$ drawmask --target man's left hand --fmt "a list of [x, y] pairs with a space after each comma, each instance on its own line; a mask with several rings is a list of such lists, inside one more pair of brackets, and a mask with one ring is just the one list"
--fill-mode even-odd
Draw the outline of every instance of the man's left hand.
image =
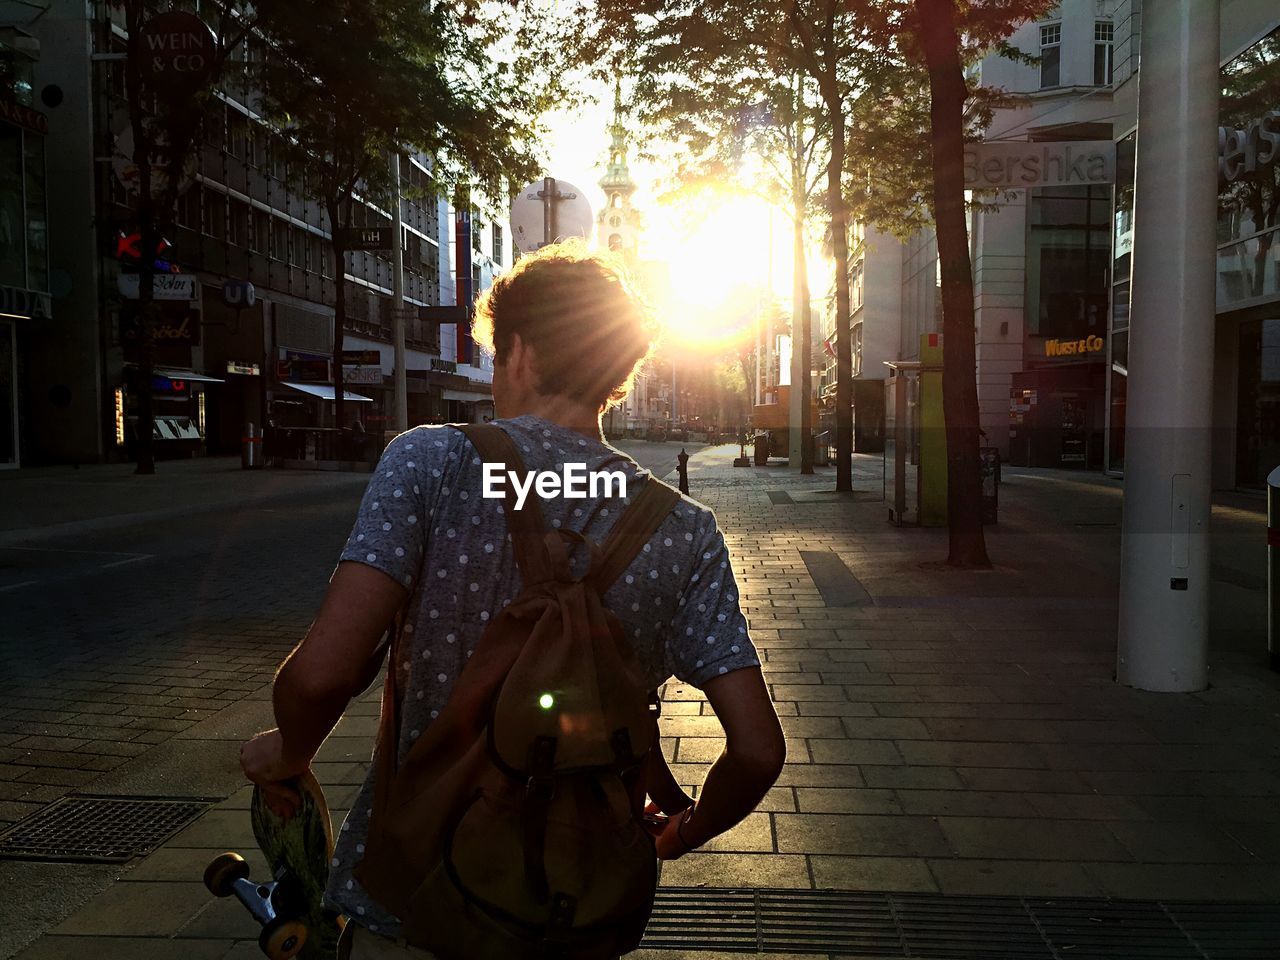
[[278, 816], [288, 818], [298, 811], [301, 805], [301, 797], [290, 783], [309, 769], [309, 762], [300, 762], [286, 758], [282, 736], [277, 728], [257, 735], [243, 745], [240, 754], [241, 767], [247, 778], [262, 790], [268, 806]]

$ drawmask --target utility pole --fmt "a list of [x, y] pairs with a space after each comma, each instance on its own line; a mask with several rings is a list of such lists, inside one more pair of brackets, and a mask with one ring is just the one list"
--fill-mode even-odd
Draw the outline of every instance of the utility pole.
[[405, 334], [405, 316], [400, 165], [400, 154], [398, 148], [391, 151], [390, 170], [392, 185], [392, 234], [391, 253], [393, 288], [392, 325], [394, 356], [393, 383], [393, 419], [394, 429], [397, 434], [408, 430], [407, 389]]
[[1130, 339], [1127, 396], [1126, 445], [1117, 681], [1140, 689], [1170, 692], [1202, 690], [1207, 686], [1211, 483], [1210, 479], [1213, 390], [1219, 69], [1219, 0], [1154, 0], [1143, 11], [1138, 111], [1140, 132], [1137, 143]]

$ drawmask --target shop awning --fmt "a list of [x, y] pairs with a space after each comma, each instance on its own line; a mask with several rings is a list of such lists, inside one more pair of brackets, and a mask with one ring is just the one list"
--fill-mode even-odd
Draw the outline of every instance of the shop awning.
[[192, 382], [223, 383], [225, 380], [208, 376], [189, 370], [170, 368], [156, 368], [153, 373], [157, 376], [172, 380], [178, 380]]
[[[321, 399], [331, 401], [335, 401], [335, 389], [332, 385], [312, 384], [306, 384], [282, 381], [281, 385]], [[343, 389], [343, 399], [361, 402], [373, 402], [372, 398]]]
[[472, 402], [481, 401], [493, 401], [492, 391], [486, 392], [478, 389], [474, 390], [457, 390], [447, 389], [443, 391], [443, 399], [448, 400]]

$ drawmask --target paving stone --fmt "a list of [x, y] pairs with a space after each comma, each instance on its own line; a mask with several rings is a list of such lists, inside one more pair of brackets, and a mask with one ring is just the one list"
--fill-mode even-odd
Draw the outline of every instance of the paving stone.
[[698, 851], [662, 864], [662, 886], [745, 887], [779, 887], [809, 889], [811, 882], [805, 857], [797, 855], [747, 853], [735, 854], [713, 853]]
[[209, 902], [210, 896], [201, 881], [187, 883], [152, 882], [116, 884], [108, 888], [75, 914], [54, 928], [51, 932], [60, 935], [139, 937], [167, 937], [175, 933], [192, 917]]
[[919, 858], [864, 856], [831, 856], [813, 855], [809, 857], [812, 867], [815, 887], [863, 891], [882, 891], [932, 893], [938, 892], [938, 884], [931, 873], [926, 860]]
[[775, 849], [771, 819], [771, 814], [757, 811], [747, 815], [745, 819], [725, 833], [714, 838], [698, 849], [708, 853], [771, 852]]
[[1130, 853], [1133, 860], [1146, 863], [1236, 863], [1251, 860], [1250, 853], [1228, 834], [1210, 825], [1186, 822], [1149, 822], [1120, 821], [1106, 823], [1108, 829]]
[[944, 833], [952, 853], [958, 857], [976, 859], [1002, 859], [1131, 861], [1133, 857], [1107, 828], [1105, 824], [1091, 821], [970, 817], [938, 817], [937, 824]]
[[795, 791], [799, 813], [850, 813], [873, 814], [896, 814], [904, 812], [894, 792], [886, 789], [797, 787]]
[[73, 958], [92, 958], [96, 960], [173, 960], [179, 956], [184, 960], [222, 960], [227, 955], [228, 943], [222, 940], [189, 940], [149, 939], [139, 936], [45, 936], [17, 956], [16, 960], [69, 960]]
[[903, 740], [896, 743], [906, 764], [923, 766], [932, 765], [967, 767], [1015, 768], [1022, 769], [1046, 767], [1046, 761], [1036, 747], [1017, 743], [977, 743]]
[[901, 816], [792, 814], [774, 814], [778, 851], [785, 853], [836, 854], [880, 856], [944, 856], [949, 854], [950, 848], [937, 823], [929, 818]]
[[1033, 817], [1041, 814], [1029, 800], [1030, 795], [1011, 793], [953, 789], [949, 790], [932, 790], [900, 789], [894, 791], [901, 810], [906, 813], [933, 816], [965, 816], [999, 818], [1010, 817]]
[[928, 864], [943, 894], [961, 896], [1093, 897], [1107, 894], [1104, 887], [1083, 864], [1067, 862], [1048, 862], [1034, 860], [930, 859]]
[[902, 764], [903, 759], [894, 741], [862, 739], [854, 740], [838, 740], [821, 739], [810, 741], [810, 752], [814, 762], [821, 764], [865, 764], [882, 766]]

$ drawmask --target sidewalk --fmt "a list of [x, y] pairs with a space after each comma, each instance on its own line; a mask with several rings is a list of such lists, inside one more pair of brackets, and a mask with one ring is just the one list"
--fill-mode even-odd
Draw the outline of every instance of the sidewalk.
[[[743, 602], [790, 745], [787, 767], [760, 811], [698, 853], [664, 866], [663, 887], [878, 891], [954, 896], [1099, 897], [1152, 900], [1277, 900], [1280, 890], [1280, 678], [1266, 670], [1258, 620], [1262, 519], [1247, 501], [1216, 507], [1212, 688], [1194, 695], [1149, 695], [1114, 685], [1120, 485], [1092, 475], [1005, 469], [999, 526], [987, 530], [992, 572], [957, 572], [944, 567], [946, 531], [893, 528], [881, 495], [879, 461], [858, 460], [855, 494], [834, 495], [832, 469], [804, 478], [781, 467], [732, 468], [736, 447], [701, 450], [690, 462], [691, 494], [715, 509], [733, 554]], [[199, 883], [203, 867], [217, 851], [252, 850], [245, 788], [230, 796], [20, 955], [23, 960], [92, 956], [96, 958], [255, 958], [257, 929], [238, 905], [212, 899]], [[269, 702], [265, 688], [250, 701], [195, 725], [180, 735], [186, 747], [163, 768], [139, 758], [111, 774], [111, 793], [193, 795], [189, 762], [231, 765], [243, 735], [268, 724]], [[664, 689], [664, 747], [681, 782], [695, 787], [722, 746], [719, 726], [699, 692], [673, 682]], [[377, 702], [363, 699], [324, 745], [316, 768], [340, 819], [366, 769], [376, 726]], [[711, 957], [709, 953], [640, 950], [634, 958]]]
[[368, 474], [272, 469], [242, 470], [239, 457], [210, 457], [157, 462], [155, 476], [135, 476], [133, 463], [29, 468], [0, 472], [0, 546], [117, 528], [130, 524], [255, 503], [307, 496], [317, 491], [345, 488], [360, 492], [368, 482]]

